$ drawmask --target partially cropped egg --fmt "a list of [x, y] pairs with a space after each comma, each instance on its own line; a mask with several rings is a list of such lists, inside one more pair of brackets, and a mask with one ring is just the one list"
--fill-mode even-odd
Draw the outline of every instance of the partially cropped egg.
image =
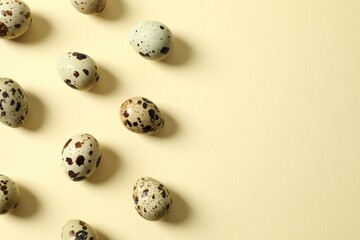
[[5, 39], [13, 39], [19, 37], [24, 34], [28, 31], [30, 27], [32, 22], [31, 11], [28, 5], [24, 2], [20, 0], [0, 0], [0, 38]]
[[61, 236], [61, 240], [100, 240], [100, 239], [97, 233], [90, 225], [85, 222], [81, 220], [76, 219], [72, 219], [65, 223], [62, 229]]
[[70, 0], [71, 3], [75, 9], [84, 14], [86, 14], [90, 15], [99, 13], [103, 11], [105, 7], [106, 3], [106, 0]]
[[8, 177], [0, 174], [0, 214], [4, 214], [10, 212], [17, 207], [18, 202], [19, 198], [19, 193], [20, 195], [19, 189], [15, 182], [14, 182]]

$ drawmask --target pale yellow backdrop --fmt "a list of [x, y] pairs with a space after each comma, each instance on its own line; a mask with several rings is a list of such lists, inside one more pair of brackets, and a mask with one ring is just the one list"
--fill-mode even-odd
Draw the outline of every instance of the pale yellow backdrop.
[[[21, 129], [12, 129], [4, 125], [0, 126], [0, 171], [17, 182], [23, 192], [19, 208], [12, 214], [0, 216], [0, 240], [37, 240], [60, 239], [61, 228], [66, 221], [72, 218], [82, 219], [99, 231], [103, 240], [140, 239], [171, 240], [360, 240], [360, 0], [227, 0], [193, 0], [171, 1], [109, 0], [106, 10], [100, 16], [85, 16], [76, 11], [68, 1], [26, 0], [34, 14], [33, 29], [20, 39], [11, 41], [0, 40], [0, 76], [12, 78], [22, 85], [29, 98], [30, 111], [27, 123]], [[103, 146], [104, 158], [101, 166], [89, 181], [75, 183], [68, 180], [62, 170], [60, 153], [65, 141], [73, 135], [84, 131], [95, 136]], [[128, 42], [128, 31], [136, 21], [151, 19], [163, 22], [171, 29], [175, 37], [173, 53], [165, 62], [148, 62], [135, 53]], [[151, 176], [163, 182], [174, 195], [173, 211], [164, 222], [146, 222], [134, 210], [131, 194], [134, 182], [141, 176]], [[167, 124], [159, 136], [134, 135], [123, 127], [118, 115], [119, 107], [124, 100], [133, 96], [144, 96], [154, 101], [166, 115]], [[56, 59], [66, 51], [78, 51], [91, 55], [101, 67], [101, 80], [93, 92], [79, 92], [71, 89], [61, 81], [56, 71]]]

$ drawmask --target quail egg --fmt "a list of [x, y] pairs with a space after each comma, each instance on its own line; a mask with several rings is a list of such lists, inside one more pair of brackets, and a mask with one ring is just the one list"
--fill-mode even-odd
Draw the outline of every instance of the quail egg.
[[167, 26], [159, 22], [155, 21], [144, 21], [136, 24], [132, 27], [129, 33], [129, 40], [131, 45], [138, 54], [147, 59], [152, 60], [161, 60], [168, 56], [170, 52], [171, 48], [172, 35], [171, 32]]
[[23, 124], [26, 119], [28, 112], [28, 105], [26, 96], [24, 91], [18, 83], [11, 79], [7, 78], [0, 78], [0, 121], [4, 124], [15, 128], [19, 127]]
[[120, 112], [120, 117], [125, 127], [129, 130], [136, 133], [142, 133], [153, 134], [159, 131], [164, 125], [164, 119], [159, 109], [153, 102], [148, 99], [144, 97], [133, 97], [128, 99], [121, 105]]
[[61, 235], [61, 240], [100, 240], [99, 236], [98, 235], [94, 229], [88, 224], [83, 221], [76, 219], [72, 219], [65, 223], [62, 230]]
[[75, 9], [84, 14], [86, 14], [90, 15], [99, 13], [103, 11], [105, 7], [106, 3], [106, 0], [70, 0], [71, 3]]
[[138, 179], [133, 188], [133, 199], [135, 206], [135, 208], [139, 215], [145, 219], [151, 221], [155, 221], [160, 220], [167, 216], [171, 209], [172, 203], [172, 198], [169, 192], [166, 187], [157, 180], [150, 177], [143, 177]]
[[18, 37], [22, 35], [29, 30], [32, 20], [31, 15], [31, 11], [28, 5], [24, 2], [20, 0], [0, 0], [0, 39], [13, 39]]
[[17, 207], [18, 202], [19, 198], [19, 189], [17, 185], [11, 179], [6, 176], [0, 174], [0, 215], [3, 214], [10, 212]]
[[77, 52], [69, 52], [64, 54], [58, 59], [57, 64], [57, 70], [60, 76], [66, 84], [70, 87], [74, 89], [81, 90], [90, 90], [96, 83], [99, 79], [98, 68], [94, 60], [89, 56], [85, 54]]
[[84, 133], [82, 134], [78, 134], [70, 138], [65, 144], [62, 151], [62, 166], [68, 178], [73, 181], [80, 181], [88, 178], [95, 172], [99, 165], [101, 161], [102, 154], [99, 143], [93, 136], [89, 134]]

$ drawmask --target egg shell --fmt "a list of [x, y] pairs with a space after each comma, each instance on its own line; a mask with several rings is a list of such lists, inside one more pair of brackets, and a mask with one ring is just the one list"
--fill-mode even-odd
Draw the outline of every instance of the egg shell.
[[153, 102], [148, 99], [144, 97], [133, 97], [128, 99], [121, 105], [120, 112], [120, 116], [121, 120], [126, 128], [131, 131], [136, 133], [140, 133], [153, 134], [159, 131], [164, 125], [165, 121], [160, 110]]
[[75, 135], [68, 140], [65, 144], [62, 151], [62, 167], [65, 172], [67, 177], [73, 181], [80, 181], [88, 178], [95, 172], [99, 165], [101, 161], [102, 153], [98, 141], [90, 134], [83, 133]]
[[89, 56], [85, 54], [77, 52], [69, 52], [64, 54], [58, 59], [57, 64], [57, 70], [60, 76], [65, 83], [70, 87], [74, 89], [81, 90], [90, 90], [97, 83], [99, 79], [98, 68], [95, 61]]
[[20, 0], [0, 0], [0, 38], [5, 39], [13, 39], [18, 37], [22, 35], [28, 31], [30, 27], [32, 22], [31, 11], [28, 5], [24, 2]]
[[99, 13], [103, 11], [105, 7], [106, 3], [106, 0], [70, 0], [71, 3], [75, 9], [84, 14], [86, 14], [90, 15]]
[[168, 56], [170, 52], [171, 48], [172, 34], [168, 27], [160, 22], [154, 21], [144, 21], [136, 24], [132, 27], [129, 33], [129, 39], [130, 43], [134, 50], [138, 53], [143, 57], [150, 60], [161, 60]]
[[11, 79], [7, 78], [0, 78], [0, 121], [4, 124], [16, 128], [21, 126], [25, 121], [27, 117], [28, 111], [28, 105], [26, 95], [24, 91], [18, 83]]
[[19, 189], [15, 182], [13, 181], [8, 177], [0, 174], [0, 215], [5, 214], [10, 212], [17, 207], [18, 202], [19, 198], [19, 193], [20, 195]]
[[160, 220], [167, 216], [171, 210], [172, 204], [172, 198], [167, 188], [157, 180], [150, 177], [143, 177], [138, 179], [133, 188], [133, 199], [135, 206], [135, 208], [139, 215], [145, 219], [151, 221], [155, 221]]
[[62, 229], [61, 236], [61, 240], [101, 240], [96, 232], [90, 225], [85, 222], [81, 220], [76, 219], [72, 219], [65, 223], [65, 224]]

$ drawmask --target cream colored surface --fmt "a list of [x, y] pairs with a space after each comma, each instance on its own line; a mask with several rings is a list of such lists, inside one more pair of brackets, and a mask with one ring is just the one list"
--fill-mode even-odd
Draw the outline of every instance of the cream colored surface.
[[[68, 1], [27, 0], [34, 14], [32, 29], [19, 40], [0, 42], [1, 56], [0, 76], [12, 78], [21, 84], [28, 96], [30, 110], [26, 126], [17, 130], [1, 125], [1, 173], [7, 175], [20, 185], [22, 196], [19, 207], [13, 214], [0, 216], [0, 238], [8, 240], [29, 239], [33, 240], [60, 239], [61, 229], [65, 222], [73, 218], [82, 219], [100, 232], [103, 240], [130, 239], [216, 240], [220, 239], [269, 240], [360, 240], [360, 16], [360, 0], [310, 0], [200, 1], [184, 0], [179, 2], [158, 0], [146, 1], [109, 0], [104, 12], [97, 16], [85, 16], [76, 11]], [[102, 165], [89, 181], [77, 183], [68, 180], [61, 167], [61, 150], [68, 137], [80, 132], [86, 132], [95, 136], [103, 147], [104, 155]], [[135, 54], [128, 41], [128, 31], [135, 22], [149, 19], [161, 21], [171, 29], [175, 37], [174, 50], [166, 62], [149, 62]], [[134, 208], [131, 195], [133, 185], [140, 176], [151, 176], [164, 183], [174, 194], [173, 211], [167, 220], [162, 222], [148, 222], [139, 217]], [[159, 136], [143, 136], [129, 132], [119, 121], [119, 109], [122, 102], [131, 96], [144, 96], [154, 101], [166, 114], [167, 124]], [[77, 51], [90, 54], [101, 67], [99, 85], [91, 92], [77, 92], [62, 82], [56, 71], [56, 59], [65, 51]]]

